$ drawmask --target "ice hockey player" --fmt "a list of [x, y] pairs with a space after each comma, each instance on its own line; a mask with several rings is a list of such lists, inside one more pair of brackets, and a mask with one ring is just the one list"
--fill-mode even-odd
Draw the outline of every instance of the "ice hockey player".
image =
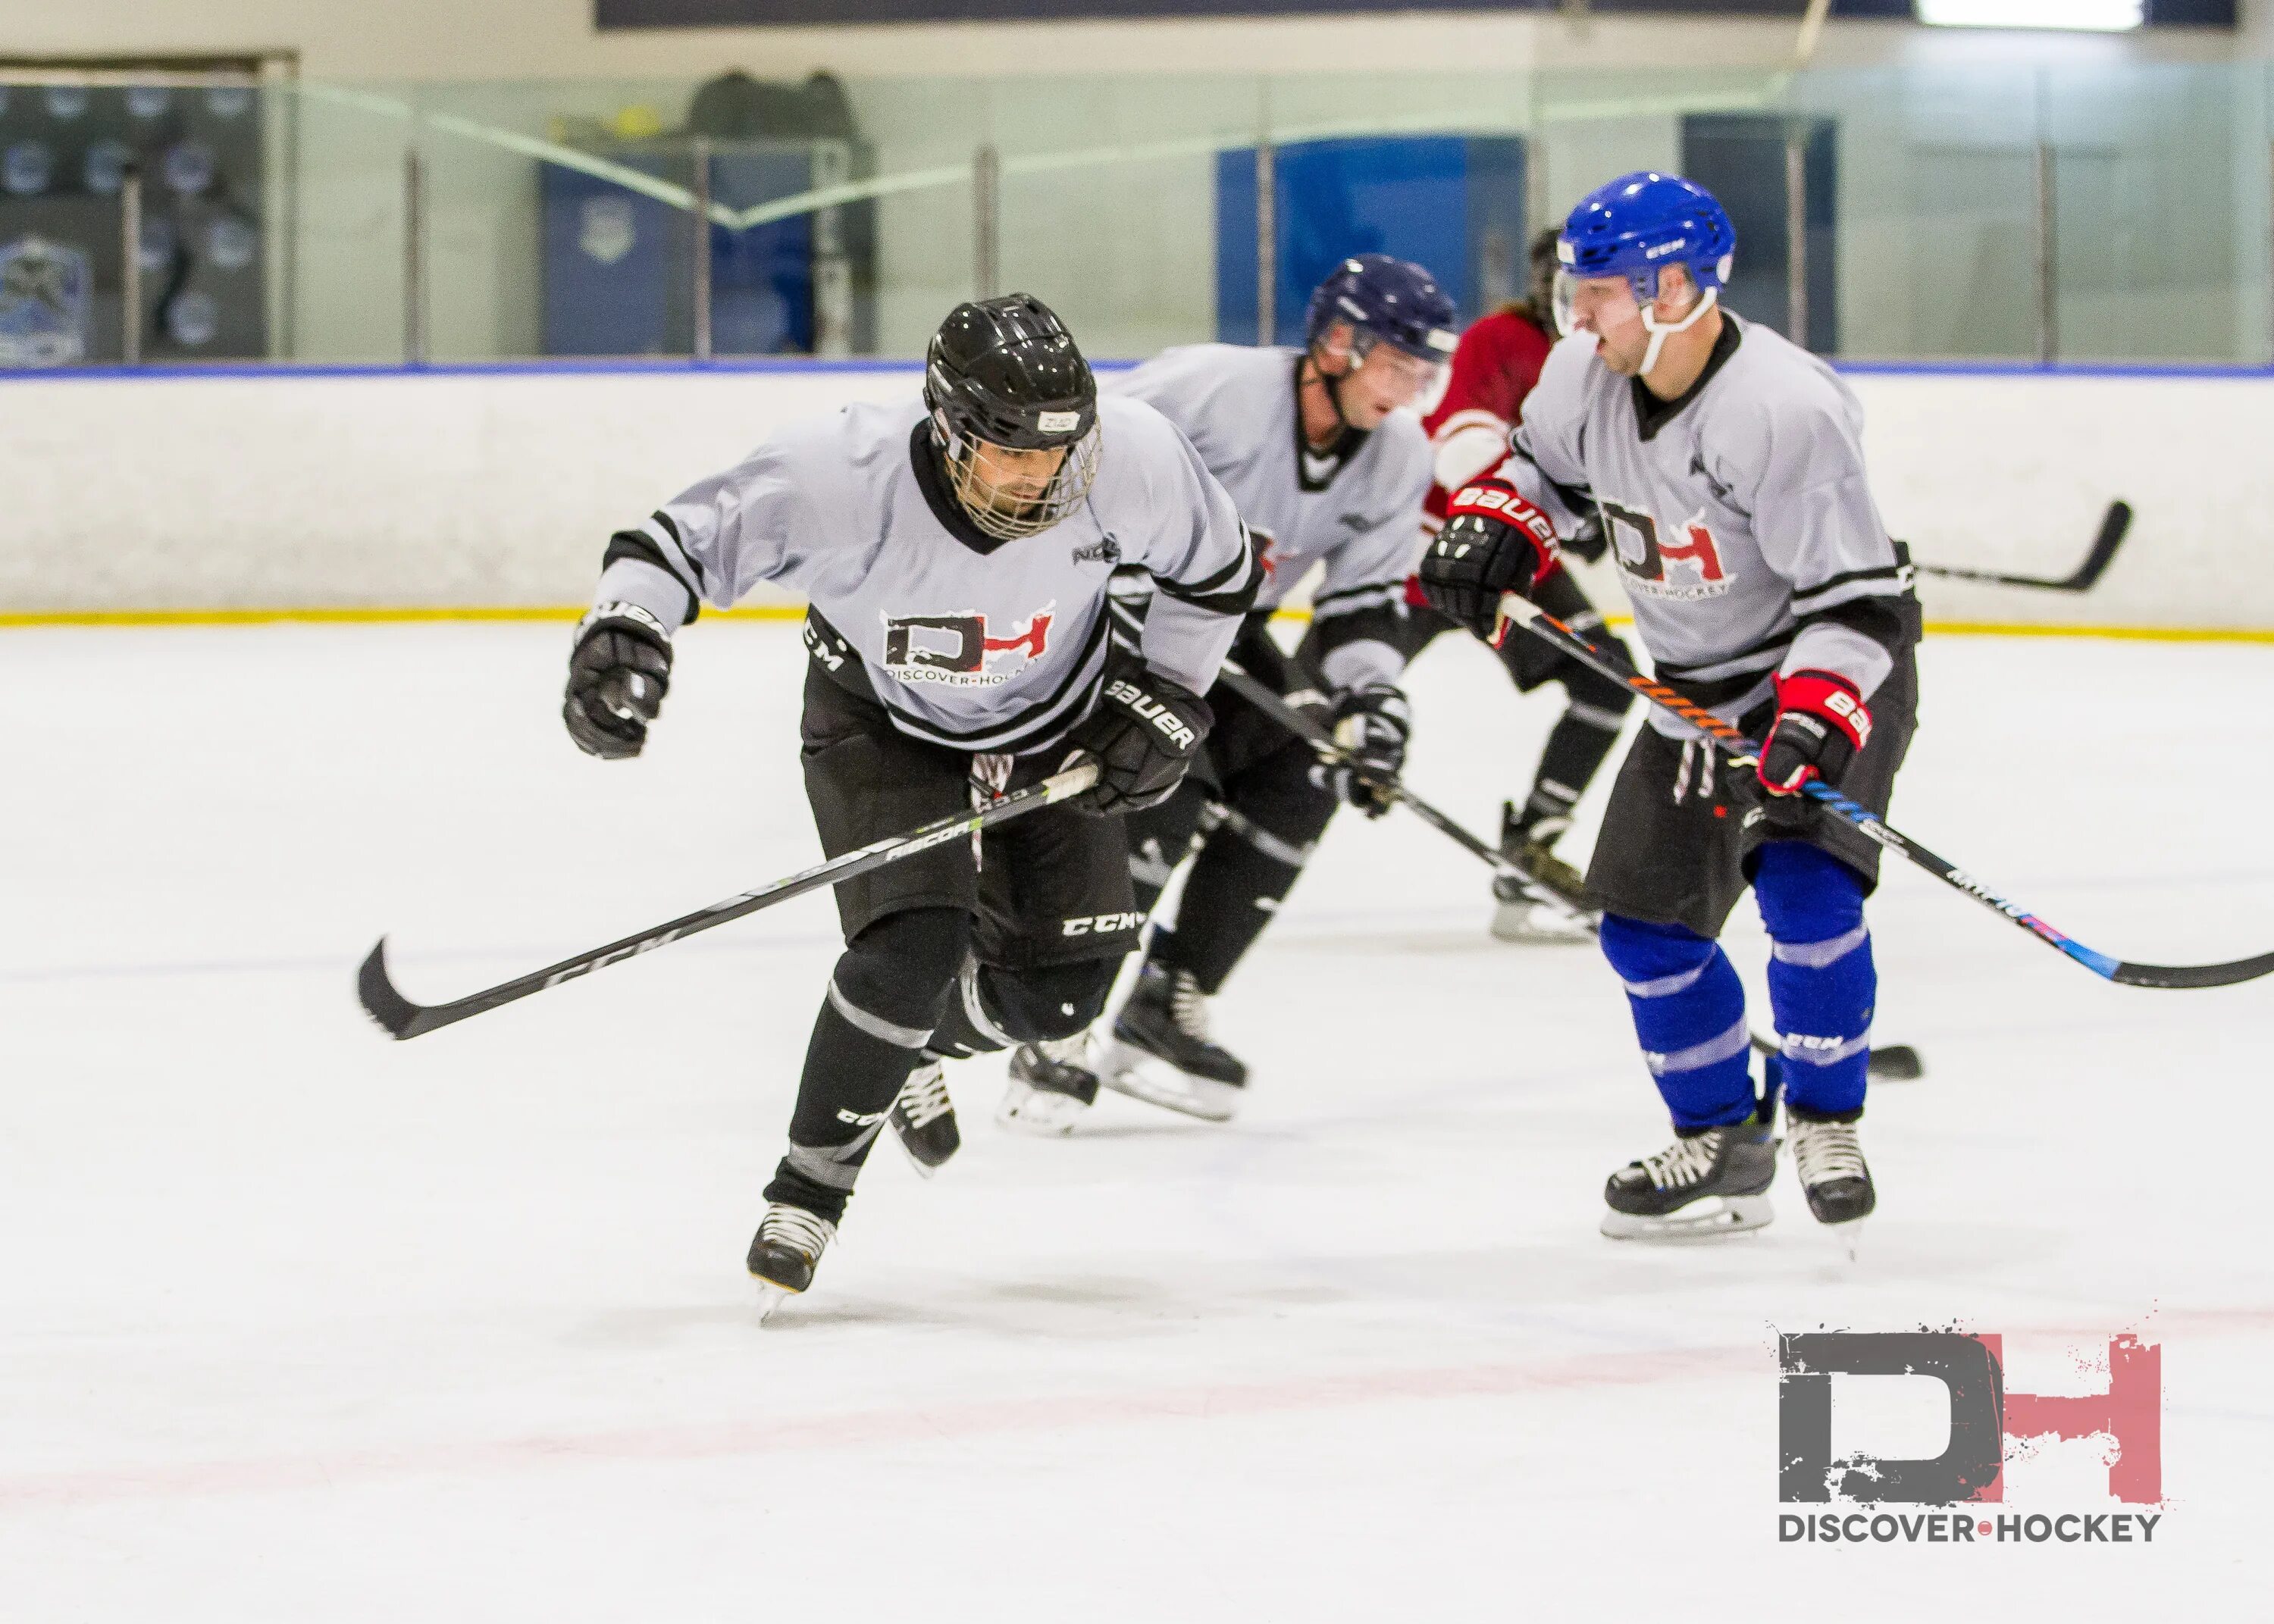
[[[1873, 1210], [1875, 1188], [1858, 1140], [1877, 982], [1863, 903], [1877, 880], [1879, 849], [1800, 793], [1816, 777], [1884, 812], [1914, 726], [1919, 617], [1908, 557], [1889, 538], [1866, 485], [1858, 402], [1829, 367], [1771, 330], [1719, 307], [1736, 247], [1728, 215], [1701, 187], [1675, 177], [1638, 172], [1584, 199], [1563, 228], [1557, 296], [1566, 331], [1527, 402], [1510, 460], [1458, 493], [1419, 573], [1431, 604], [1480, 635], [1491, 635], [1502, 593], [1537, 594], [1555, 571], [1555, 531], [1578, 521], [1571, 493], [1585, 492], [1604, 524], [1659, 680], [1766, 741], [1758, 763], [1741, 768], [1657, 710], [1620, 768], [1586, 880], [1602, 901], [1601, 947], [1626, 989], [1644, 1056], [1675, 1122], [1675, 1142], [1610, 1177], [1603, 1231], [1616, 1237], [1746, 1229], [1769, 1222], [1780, 1093], [1809, 1207], [1825, 1224], [1855, 1222]], [[1743, 987], [1715, 938], [1749, 883], [1772, 940], [1768, 989], [1782, 1042], [1758, 1094], [1751, 1077]]]
[[[563, 710], [569, 733], [591, 755], [636, 756], [670, 684], [673, 635], [706, 598], [722, 607], [768, 580], [809, 598], [802, 741], [803, 779], [825, 851], [838, 855], [1050, 775], [1086, 750], [1103, 771], [1092, 794], [950, 844], [840, 885], [835, 891], [845, 941], [811, 1034], [784, 1155], [747, 1261], [766, 1308], [808, 1286], [888, 1113], [921, 1164], [943, 1161], [955, 1147], [940, 1058], [1081, 1033], [1100, 1013], [1141, 917], [1132, 891], [1121, 815], [1171, 793], [1212, 724], [1203, 698], [1255, 595], [1262, 570], [1232, 502], [1172, 426], [1140, 400], [1098, 398], [1091, 371], [1058, 318], [1030, 296], [960, 304], [931, 340], [921, 402], [858, 406], [785, 427], [734, 469], [697, 485], [609, 544], [595, 604], [576, 634]], [[1159, 590], [1135, 657], [1109, 638], [1107, 583], [1117, 565], [1148, 572]]]
[[[1508, 455], [1509, 437], [1554, 342], [1552, 301], [1559, 229], [1549, 227], [1532, 244], [1528, 296], [1479, 320], [1461, 335], [1442, 397], [1422, 417], [1433, 452], [1433, 482], [1425, 504], [1424, 535], [1434, 537], [1453, 493], [1498, 464]], [[1585, 911], [1596, 909], [1577, 871], [1554, 853], [1554, 846], [1570, 826], [1574, 808], [1612, 749], [1632, 696], [1628, 690], [1533, 637], [1508, 639], [1497, 652], [1519, 693], [1553, 682], [1564, 687], [1568, 703], [1547, 736], [1530, 792], [1502, 809], [1502, 847], [1526, 870]], [[1502, 878], [1495, 882], [1494, 936], [1511, 942], [1592, 942], [1594, 935], [1566, 911], [1540, 904]], [[1568, 571], [1556, 571], [1541, 583], [1542, 607], [1585, 636], [1630, 658]], [[1408, 663], [1453, 623], [1427, 606], [1415, 579], [1408, 586], [1409, 617], [1400, 629], [1399, 648]], [[1592, 515], [1563, 541], [1563, 552], [1599, 562], [1608, 544]], [[1298, 658], [1310, 661], [1314, 644], [1307, 639]]]
[[[1221, 1120], [1234, 1114], [1246, 1082], [1244, 1064], [1207, 1035], [1206, 1007], [1284, 899], [1341, 801], [1378, 815], [1388, 808], [1369, 786], [1401, 766], [1411, 726], [1398, 646], [1407, 613], [1404, 590], [1429, 476], [1427, 443], [1410, 408], [1436, 385], [1455, 343], [1453, 304], [1422, 267], [1377, 253], [1344, 259], [1313, 293], [1304, 349], [1202, 344], [1170, 350], [1108, 387], [1156, 407], [1182, 431], [1236, 502], [1257, 540], [1269, 576], [1233, 652], [1249, 674], [1313, 705], [1371, 772], [1327, 771], [1311, 747], [1223, 685], [1207, 695], [1216, 721], [1201, 768], [1166, 801], [1128, 820], [1139, 906], [1148, 912], [1198, 838], [1174, 929], [1153, 923], [1138, 980], [1092, 1070], [1080, 1037], [1018, 1049], [999, 1119], [1013, 1128], [1063, 1132], [1094, 1097], [1098, 1082], [1193, 1116]], [[1325, 693], [1315, 690], [1267, 633], [1272, 610], [1316, 565], [1323, 570], [1314, 601], [1313, 644]]]

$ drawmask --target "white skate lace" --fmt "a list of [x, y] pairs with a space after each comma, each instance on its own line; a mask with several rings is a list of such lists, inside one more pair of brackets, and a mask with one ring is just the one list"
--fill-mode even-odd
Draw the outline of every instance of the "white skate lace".
[[1180, 1032], [1196, 1040], [1206, 1041], [1208, 1037], [1207, 996], [1198, 987], [1196, 978], [1190, 971], [1178, 970], [1172, 976], [1170, 1005], [1171, 1019]]
[[791, 1205], [771, 1203], [760, 1226], [759, 1237], [762, 1242], [783, 1244], [802, 1254], [809, 1262], [817, 1262], [834, 1234], [834, 1225], [807, 1210]]
[[1723, 1131], [1716, 1129], [1691, 1137], [1681, 1138], [1662, 1153], [1645, 1158], [1642, 1165], [1655, 1188], [1664, 1191], [1696, 1183], [1711, 1174]]
[[917, 1069], [908, 1079], [896, 1101], [910, 1129], [920, 1129], [953, 1111], [953, 1103], [944, 1081], [944, 1068], [937, 1062]]
[[1795, 1166], [1804, 1186], [1813, 1188], [1842, 1178], [1863, 1178], [1869, 1176], [1854, 1124], [1795, 1120], [1791, 1124]]

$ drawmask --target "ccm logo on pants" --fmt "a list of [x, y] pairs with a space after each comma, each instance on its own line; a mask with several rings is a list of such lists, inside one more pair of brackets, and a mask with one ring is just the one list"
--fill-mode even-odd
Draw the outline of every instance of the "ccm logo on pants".
[[1069, 919], [1064, 921], [1062, 934], [1068, 937], [1088, 935], [1104, 935], [1139, 928], [1144, 923], [1145, 915], [1140, 912], [1125, 912]]

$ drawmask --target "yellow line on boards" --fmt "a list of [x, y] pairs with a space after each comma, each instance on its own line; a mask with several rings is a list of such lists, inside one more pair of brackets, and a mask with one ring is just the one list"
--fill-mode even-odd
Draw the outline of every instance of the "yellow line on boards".
[[[0, 612], [0, 628], [217, 626], [301, 622], [358, 624], [438, 622], [576, 621], [585, 611], [580, 605], [381, 606], [335, 606]], [[2172, 643], [2274, 643], [2274, 628], [2186, 628], [1928, 620], [1924, 629], [1935, 635], [2096, 638]], [[707, 620], [785, 621], [802, 619], [804, 607], [794, 604], [766, 604], [704, 612]], [[1280, 609], [1275, 619], [1300, 623], [1311, 618], [1306, 608]], [[1631, 616], [1613, 615], [1610, 625], [1631, 625]]]

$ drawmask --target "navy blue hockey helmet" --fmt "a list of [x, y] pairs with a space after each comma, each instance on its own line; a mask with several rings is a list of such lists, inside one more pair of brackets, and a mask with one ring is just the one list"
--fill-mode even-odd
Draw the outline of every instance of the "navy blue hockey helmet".
[[1441, 365], [1449, 361], [1457, 342], [1455, 304], [1424, 267], [1382, 253], [1366, 253], [1343, 259], [1313, 293], [1306, 313], [1306, 345], [1315, 350], [1329, 328], [1341, 322], [1350, 325], [1357, 335], [1353, 352], [1360, 357], [1376, 342], [1385, 342], [1406, 353]]

